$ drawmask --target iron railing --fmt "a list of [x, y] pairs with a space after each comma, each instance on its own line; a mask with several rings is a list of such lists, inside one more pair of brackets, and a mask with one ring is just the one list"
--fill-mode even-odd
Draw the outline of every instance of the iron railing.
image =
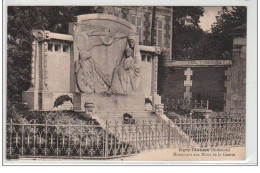
[[212, 118], [206, 119], [193, 119], [189, 118], [177, 119], [172, 120], [174, 124], [175, 124], [195, 142], [200, 147], [208, 147], [237, 146], [245, 146], [245, 132], [246, 128], [245, 117], [230, 117], [228, 118], [223, 118], [215, 119], [217, 118], [211, 119]]
[[142, 121], [136, 121], [132, 123], [125, 124], [117, 121], [110, 122], [106, 121], [106, 126], [102, 130], [101, 126], [94, 123], [70, 124], [52, 124], [51, 122], [39, 123], [35, 121], [20, 123], [15, 123], [11, 120], [7, 125], [7, 137], [6, 150], [8, 158], [13, 158], [17, 154], [19, 158], [28, 157], [32, 158], [36, 157], [39, 158], [43, 157], [50, 158], [76, 158], [99, 159], [104, 159], [127, 156], [139, 153], [144, 150], [159, 149], [170, 147], [190, 147], [193, 143], [197, 143], [198, 147], [236, 146], [245, 146], [245, 121], [242, 117], [237, 119], [201, 120], [189, 119], [173, 120], [169, 122], [156, 120]]
[[[84, 158], [103, 159], [117, 157], [127, 156], [132, 154], [136, 154], [143, 150], [148, 150], [152, 149], [169, 147], [174, 140], [179, 139], [173, 135], [175, 132], [167, 123], [163, 122], [148, 120], [150, 121], [137, 121], [133, 124], [130, 123], [126, 124], [116, 121], [106, 123], [105, 129], [102, 129], [101, 126], [93, 123], [75, 124], [53, 124], [47, 121], [41, 124], [34, 121], [23, 123], [15, 123], [11, 120], [7, 125], [7, 156], [11, 158], [15, 155], [19, 155], [19, 157], [24, 157], [73, 158]], [[178, 138], [182, 138], [180, 134]]]

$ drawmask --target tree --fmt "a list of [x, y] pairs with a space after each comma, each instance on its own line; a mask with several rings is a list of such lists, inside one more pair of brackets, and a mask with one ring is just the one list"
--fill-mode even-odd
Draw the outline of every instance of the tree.
[[199, 25], [199, 19], [203, 14], [204, 11], [202, 7], [174, 7], [173, 10], [173, 59], [178, 60], [210, 59], [231, 59], [232, 55], [232, 34], [235, 28], [241, 25], [246, 24], [246, 7], [224, 7], [218, 12], [217, 21], [213, 24], [211, 29], [212, 31], [211, 33], [203, 32]]
[[201, 16], [203, 16], [204, 11], [204, 7], [173, 7], [173, 20], [172, 25], [173, 23], [172, 35], [173, 45], [172, 43], [173, 53], [173, 59], [178, 59], [185, 60], [192, 59], [192, 53], [194, 45], [196, 45], [197, 41], [202, 37], [203, 33], [203, 32], [199, 25], [199, 20]]
[[234, 32], [234, 28], [238, 27], [244, 24], [246, 24], [247, 20], [246, 21], [247, 15], [247, 11], [246, 7], [222, 7], [222, 9], [218, 12], [217, 21], [212, 26], [212, 38], [215, 42], [222, 43], [220, 44], [216, 44], [216, 46], [215, 47], [218, 53], [217, 57], [223, 57], [226, 53], [231, 54], [232, 52], [232, 35], [230, 35]]

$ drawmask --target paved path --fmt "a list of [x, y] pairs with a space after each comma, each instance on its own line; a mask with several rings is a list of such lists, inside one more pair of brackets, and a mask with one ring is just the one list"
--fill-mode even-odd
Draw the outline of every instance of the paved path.
[[217, 151], [213, 151], [210, 149], [204, 149], [204, 151], [196, 151], [200, 148], [194, 148], [194, 150], [192, 151], [187, 151], [188, 148], [184, 148], [176, 149], [178, 148], [165, 149], [161, 149], [148, 151], [144, 151], [139, 154], [128, 157], [113, 159], [108, 159], [111, 161], [115, 161], [119, 160], [124, 161], [172, 161], [195, 160], [199, 161], [199, 160], [203, 161], [208, 160], [244, 160], [245, 156], [245, 147], [236, 147], [232, 148], [228, 147], [219, 147], [221, 148], [216, 148]]
[[[174, 148], [160, 149], [148, 151], [144, 151], [139, 154], [127, 157], [111, 159], [104, 160], [98, 160], [76, 159], [51, 159], [33, 158], [35, 159], [29, 158], [24, 158], [18, 159], [22, 163], [40, 161], [44, 164], [49, 164], [47, 163], [56, 164], [62, 163], [73, 164], [96, 164], [98, 165], [100, 161], [103, 164], [107, 162], [107, 164], [124, 164], [124, 161], [131, 161], [125, 164], [144, 164], [139, 161], [160, 161], [175, 161], [226, 161], [245, 160], [245, 147], [236, 147], [232, 148], [228, 147], [220, 147], [215, 149], [217, 151], [212, 151], [213, 149], [206, 149], [208, 148], [201, 149], [204, 151], [197, 151], [201, 148], [194, 148], [193, 151], [188, 151], [189, 148]], [[152, 164], [155, 162], [151, 162], [148, 164]], [[163, 162], [162, 164], [166, 164], [168, 163]], [[168, 164], [175, 164], [170, 162]], [[137, 160], [139, 162], [133, 162]]]

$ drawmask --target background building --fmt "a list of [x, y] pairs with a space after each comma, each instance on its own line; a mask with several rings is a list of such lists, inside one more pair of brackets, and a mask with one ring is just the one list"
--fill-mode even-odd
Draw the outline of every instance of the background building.
[[[137, 33], [139, 34], [139, 44], [142, 45], [151, 45], [152, 29], [152, 23], [153, 7], [136, 7], [132, 6], [126, 7], [117, 7], [105, 6], [103, 11], [104, 13], [113, 15], [124, 19], [130, 22], [135, 25], [137, 29]], [[155, 41], [155, 45], [162, 48], [165, 52], [166, 58], [170, 60], [172, 59], [172, 49], [171, 45], [172, 41], [172, 8], [170, 7], [156, 7], [155, 18], [155, 28], [154, 26], [155, 32], [154, 37]]]

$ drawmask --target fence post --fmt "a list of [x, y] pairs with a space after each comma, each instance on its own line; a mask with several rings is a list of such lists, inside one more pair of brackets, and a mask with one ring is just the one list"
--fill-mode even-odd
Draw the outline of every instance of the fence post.
[[108, 123], [106, 119], [105, 135], [105, 158], [108, 158]]
[[171, 121], [172, 120], [168, 120], [168, 149], [170, 146], [170, 142], [171, 128], [171, 123], [170, 125]]
[[207, 103], [206, 107], [207, 111], [209, 107], [209, 101], [207, 99]]
[[25, 129], [23, 124], [22, 126], [22, 130], [21, 134], [22, 132], [21, 136], [22, 134], [21, 141], [21, 154], [23, 157], [24, 153], [24, 137]]
[[207, 146], [210, 147], [211, 147], [211, 134], [212, 126], [211, 119], [209, 118], [207, 119], [208, 125], [208, 142]]
[[33, 125], [34, 123], [33, 128], [33, 147], [32, 150], [33, 148], [32, 152], [35, 157], [36, 153], [36, 120], [33, 120]]
[[9, 154], [8, 152], [9, 157], [11, 157], [13, 153], [12, 152], [12, 143], [13, 139], [12, 139], [13, 125], [13, 121], [11, 118], [10, 123], [10, 136], [9, 143], [10, 141], [9, 150]]
[[48, 125], [47, 127], [48, 121], [47, 119], [45, 122], [45, 143], [44, 154], [46, 157], [48, 153], [47, 152], [48, 148], [47, 144], [48, 138], [47, 140], [48, 136], [48, 133], [47, 135], [48, 129]]
[[135, 143], [135, 147], [136, 145], [135, 150], [136, 155], [138, 151], [138, 123], [137, 121], [135, 125], [136, 131], [135, 129], [136, 136], [135, 141], [136, 139]]
[[192, 135], [191, 137], [192, 133], [192, 117], [193, 111], [191, 111], [190, 114], [190, 128], [188, 136], [189, 136], [189, 147], [191, 147], [192, 139]]

